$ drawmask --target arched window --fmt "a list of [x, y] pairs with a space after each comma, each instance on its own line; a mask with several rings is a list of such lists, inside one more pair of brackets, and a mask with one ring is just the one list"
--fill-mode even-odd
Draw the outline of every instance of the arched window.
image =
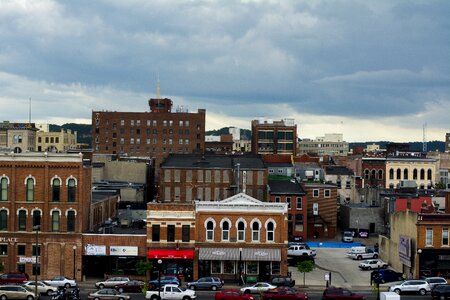
[[376, 179], [376, 170], [374, 169], [372, 169], [371, 173], [371, 177], [372, 179]]
[[230, 227], [230, 223], [228, 221], [224, 221], [222, 224], [222, 241], [229, 241], [229, 235]]
[[67, 213], [67, 231], [70, 232], [75, 232], [75, 215], [76, 215], [74, 210], [69, 210]]
[[394, 178], [394, 170], [391, 168], [389, 171], [389, 179], [393, 180]]
[[404, 173], [403, 171], [404, 174], [403, 179], [408, 180], [409, 174], [408, 169], [404, 169]]
[[401, 179], [401, 171], [399, 167], [396, 172], [396, 179], [399, 180]]
[[4, 177], [3, 176], [0, 180], [0, 201], [7, 201], [8, 199], [8, 178]]
[[394, 189], [394, 184], [391, 183], [389, 186], [390, 189]]
[[214, 225], [213, 221], [208, 221], [206, 224], [206, 240], [209, 241], [213, 241], [214, 239]]
[[275, 227], [273, 222], [271, 221], [267, 223], [266, 230], [266, 239], [268, 242], [272, 242], [274, 241]]
[[427, 178], [428, 180], [432, 180], [432, 170], [430, 169], [428, 169], [427, 174]]
[[421, 187], [419, 188], [423, 190], [425, 188], [424, 184], [422, 184], [419, 186]]
[[53, 228], [51, 228], [53, 232], [59, 232], [60, 230], [60, 212], [57, 210], [53, 210], [51, 214], [52, 223], [51, 226]]
[[30, 177], [26, 179], [26, 201], [30, 201], [28, 202], [34, 201], [34, 179]]
[[426, 170], [422, 169], [420, 171], [420, 179], [423, 180], [425, 179], [425, 171]]
[[382, 180], [383, 178], [383, 170], [378, 170], [378, 179]]
[[22, 209], [18, 211], [18, 231], [26, 231], [26, 225], [27, 211]]
[[1, 211], [0, 209], [0, 231], [6, 231], [8, 228], [7, 229], [8, 212], [6, 209], [2, 209]]
[[364, 175], [365, 179], [369, 179], [369, 172], [371, 172], [367, 169], [364, 170]]
[[239, 221], [237, 225], [237, 240], [240, 241], [244, 241], [245, 239], [245, 223], [243, 221]]
[[56, 178], [55, 177], [52, 181], [52, 202], [60, 202], [60, 187], [61, 183], [60, 179]]
[[255, 221], [252, 224], [252, 241], [259, 241], [260, 239], [260, 226], [259, 222]]
[[69, 179], [67, 183], [68, 193], [68, 202], [76, 202], [76, 183], [75, 179], [71, 178], [72, 179]]
[[413, 172], [413, 180], [417, 180], [418, 178], [418, 173], [417, 169], [414, 169]]
[[41, 224], [41, 211], [37, 209], [35, 209], [32, 213], [32, 219], [33, 227], [38, 226], [42, 225]]

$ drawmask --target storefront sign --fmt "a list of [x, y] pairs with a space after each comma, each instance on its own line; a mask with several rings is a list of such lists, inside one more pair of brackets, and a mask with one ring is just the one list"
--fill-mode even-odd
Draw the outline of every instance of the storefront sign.
[[85, 246], [85, 254], [88, 255], [94, 256], [101, 255], [106, 255], [106, 246], [102, 245], [95, 245], [89, 244]]
[[18, 238], [12, 237], [0, 237], [0, 242], [4, 242], [13, 243], [18, 242]]
[[19, 257], [19, 263], [35, 263], [36, 261], [36, 257]]
[[110, 246], [110, 255], [113, 256], [137, 256], [138, 254], [138, 247], [132, 246]]
[[179, 250], [159, 249], [151, 249], [149, 250], [148, 251], [148, 258], [153, 259], [193, 259], [194, 257], [194, 250]]

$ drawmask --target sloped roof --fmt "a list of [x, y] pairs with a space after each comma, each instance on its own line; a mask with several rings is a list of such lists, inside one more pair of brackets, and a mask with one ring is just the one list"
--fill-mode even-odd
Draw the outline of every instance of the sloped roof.
[[354, 172], [348, 168], [344, 166], [327, 166], [325, 169], [325, 173], [328, 175], [350, 175], [348, 176], [354, 175]]
[[268, 184], [270, 190], [270, 194], [276, 194], [280, 195], [281, 194], [286, 195], [284, 194], [297, 195], [302, 195], [306, 194], [304, 190], [300, 184], [294, 180], [269, 180]]

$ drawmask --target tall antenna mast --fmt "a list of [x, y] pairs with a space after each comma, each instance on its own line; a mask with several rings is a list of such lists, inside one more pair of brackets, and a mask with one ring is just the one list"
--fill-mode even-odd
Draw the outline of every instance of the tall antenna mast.
[[426, 121], [423, 125], [423, 150], [422, 148], [423, 153], [426, 153], [427, 151], [427, 145], [426, 134], [427, 128], [427, 124]]
[[157, 84], [156, 99], [160, 99], [161, 98], [160, 93], [160, 85], [159, 74], [158, 77]]
[[31, 96], [29, 99], [29, 124], [31, 124]]

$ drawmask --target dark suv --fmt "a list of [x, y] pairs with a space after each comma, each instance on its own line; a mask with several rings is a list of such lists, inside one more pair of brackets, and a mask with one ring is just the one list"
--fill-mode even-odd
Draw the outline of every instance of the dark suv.
[[450, 299], [450, 284], [442, 284], [434, 287], [431, 291], [431, 295], [432, 299]]
[[371, 274], [371, 281], [375, 283], [382, 283], [405, 280], [403, 274], [389, 269], [382, 269], [380, 270], [372, 271]]
[[5, 273], [1, 275], [0, 276], [0, 284], [17, 284], [22, 283], [28, 280], [29, 280], [28, 275], [25, 273]]
[[289, 287], [293, 287], [295, 284], [295, 280], [288, 276], [279, 276], [272, 278], [272, 279], [270, 283], [278, 287], [282, 286]]

